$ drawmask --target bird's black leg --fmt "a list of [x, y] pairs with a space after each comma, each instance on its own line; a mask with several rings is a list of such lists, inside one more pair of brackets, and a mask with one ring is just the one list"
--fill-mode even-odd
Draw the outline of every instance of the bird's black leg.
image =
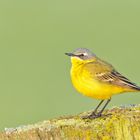
[[98, 109], [104, 101], [105, 100], [101, 100], [101, 101], [95, 109], [91, 114], [92, 115], [94, 115], [95, 116]]
[[98, 115], [96, 113], [98, 109], [104, 101], [105, 100], [101, 100], [101, 101], [92, 113], [88, 116], [84, 116], [83, 119], [89, 119], [94, 118]]
[[108, 104], [111, 100], [112, 99], [108, 99], [106, 103], [102, 109], [96, 116], [95, 118], [101, 117], [102, 113]]

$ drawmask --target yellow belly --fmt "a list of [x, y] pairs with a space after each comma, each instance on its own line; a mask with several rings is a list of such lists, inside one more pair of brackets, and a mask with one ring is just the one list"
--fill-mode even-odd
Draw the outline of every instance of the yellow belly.
[[78, 69], [72, 68], [71, 71], [71, 76], [72, 82], [74, 86], [77, 90], [79, 92], [86, 96], [87, 96], [98, 99], [109, 99], [112, 95], [120, 93], [125, 91], [125, 89], [114, 85], [109, 84], [105, 84], [100, 82], [96, 80], [92, 77], [91, 76], [89, 72], [85, 71], [81, 70], [83, 69]]

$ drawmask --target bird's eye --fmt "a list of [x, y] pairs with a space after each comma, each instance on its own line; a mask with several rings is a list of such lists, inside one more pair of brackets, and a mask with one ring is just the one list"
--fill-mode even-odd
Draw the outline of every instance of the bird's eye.
[[81, 57], [86, 56], [84, 54], [80, 54], [79, 57]]

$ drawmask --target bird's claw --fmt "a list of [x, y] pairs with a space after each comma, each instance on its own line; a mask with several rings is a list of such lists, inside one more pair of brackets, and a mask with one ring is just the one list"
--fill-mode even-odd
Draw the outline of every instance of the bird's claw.
[[93, 113], [95, 114], [91, 113], [93, 114], [87, 116], [83, 116], [82, 119], [93, 119], [98, 118], [102, 116], [103, 115], [99, 113], [97, 114]]
[[99, 113], [97, 114], [92, 114], [87, 116], [83, 116], [82, 119], [94, 119], [102, 117], [107, 117], [113, 114], [103, 114]]

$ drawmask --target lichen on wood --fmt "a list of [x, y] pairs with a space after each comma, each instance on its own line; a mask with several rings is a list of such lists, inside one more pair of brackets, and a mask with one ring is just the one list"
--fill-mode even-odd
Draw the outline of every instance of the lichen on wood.
[[88, 119], [82, 119], [82, 116], [88, 115], [91, 112], [85, 112], [75, 116], [62, 117], [55, 119], [49, 120], [34, 124], [34, 125], [21, 126], [16, 128], [11, 128], [7, 129], [3, 132], [0, 133], [0, 140], [140, 140], [140, 105], [131, 105], [131, 106], [124, 107], [126, 106], [119, 107], [115, 107], [111, 109], [105, 111], [103, 116], [102, 117], [90, 120]]

